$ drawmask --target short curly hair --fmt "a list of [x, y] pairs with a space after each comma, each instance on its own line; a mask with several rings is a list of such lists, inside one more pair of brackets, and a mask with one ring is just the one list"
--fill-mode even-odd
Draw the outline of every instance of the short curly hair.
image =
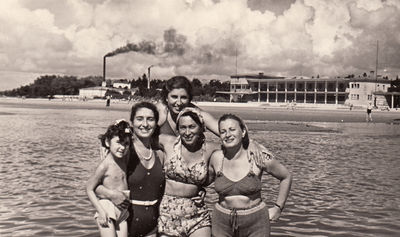
[[130, 145], [132, 141], [132, 130], [130, 125], [128, 121], [122, 120], [117, 120], [116, 122], [108, 127], [106, 132], [103, 134], [99, 135], [99, 138], [102, 146], [108, 149], [110, 148], [106, 145], [106, 140], [111, 140], [111, 139], [116, 136], [121, 140], [125, 140], [127, 136], [129, 139]]

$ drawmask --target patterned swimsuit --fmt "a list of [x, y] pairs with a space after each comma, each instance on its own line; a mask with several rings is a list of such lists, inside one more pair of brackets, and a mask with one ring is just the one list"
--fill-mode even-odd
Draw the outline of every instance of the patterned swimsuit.
[[[165, 234], [169, 236], [188, 236], [200, 228], [211, 226], [211, 221], [209, 213], [206, 206], [198, 207], [190, 198], [173, 196], [169, 195], [164, 195], [160, 205], [160, 216], [158, 220], [158, 227], [159, 233]], [[196, 185], [202, 188], [207, 178], [208, 170], [208, 166], [203, 157], [202, 161], [190, 166], [187, 165], [181, 154], [181, 150], [182, 144], [179, 136], [174, 145], [174, 151], [175, 155], [166, 161], [164, 165], [164, 171], [167, 179], [173, 180], [179, 182]], [[202, 148], [202, 154], [205, 154], [205, 142]]]

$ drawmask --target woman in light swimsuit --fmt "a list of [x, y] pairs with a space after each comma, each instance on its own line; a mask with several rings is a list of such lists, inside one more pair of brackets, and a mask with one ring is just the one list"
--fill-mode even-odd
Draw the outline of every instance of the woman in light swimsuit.
[[211, 236], [211, 221], [209, 213], [206, 206], [196, 202], [196, 198], [199, 192], [207, 183], [207, 179], [209, 159], [212, 153], [218, 149], [218, 144], [205, 141], [204, 130], [204, 121], [199, 109], [187, 107], [181, 111], [177, 117], [177, 130], [180, 132], [178, 137], [165, 134], [160, 135], [160, 144], [164, 148], [165, 156], [165, 160], [164, 169], [166, 177], [166, 183], [165, 192], [160, 205], [160, 215], [158, 223], [158, 229], [161, 236]]
[[[245, 236], [260, 237], [269, 236], [270, 232], [270, 227], [269, 220], [278, 220], [283, 209], [291, 187], [292, 177], [288, 170], [273, 157], [271, 153], [265, 153], [262, 159], [253, 156], [247, 149], [249, 144], [249, 140], [247, 128], [241, 119], [234, 115], [230, 114], [225, 114], [219, 120], [219, 131], [222, 144], [222, 150], [215, 151], [210, 159], [209, 172], [210, 181], [214, 180], [215, 191], [219, 194], [219, 199], [214, 208], [212, 222], [212, 236], [220, 237], [231, 236], [240, 237]], [[261, 198], [261, 191], [262, 187], [261, 178], [263, 170], [280, 180], [279, 194], [273, 208], [267, 209], [266, 205]]]
[[[157, 232], [157, 221], [159, 214], [159, 206], [165, 187], [165, 178], [163, 168], [164, 153], [159, 150], [155, 150], [158, 146], [158, 141], [159, 129], [157, 125], [158, 117], [158, 112], [156, 108], [152, 103], [146, 102], [141, 102], [132, 106], [131, 119], [134, 133], [133, 138], [133, 148], [129, 160], [127, 171], [127, 179], [130, 192], [130, 203], [128, 225], [129, 236], [133, 237], [148, 236], [156, 236]], [[107, 189], [103, 186], [99, 186], [96, 190], [97, 196], [104, 196], [120, 206], [126, 206], [125, 197], [122, 192]]]

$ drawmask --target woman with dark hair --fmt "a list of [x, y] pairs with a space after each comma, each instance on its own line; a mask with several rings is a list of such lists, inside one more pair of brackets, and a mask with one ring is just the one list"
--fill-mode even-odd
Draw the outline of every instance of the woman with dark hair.
[[[269, 236], [270, 232], [270, 225], [269, 220], [277, 220], [280, 216], [283, 209], [291, 187], [292, 177], [288, 170], [280, 163], [275, 159], [271, 153], [265, 152], [263, 157], [256, 157], [248, 151], [249, 141], [249, 137], [247, 128], [243, 121], [237, 116], [230, 114], [225, 114], [218, 121], [219, 127], [219, 131], [222, 144], [222, 149], [213, 153], [210, 160], [209, 171], [209, 182], [214, 181], [215, 191], [219, 194], [219, 199], [214, 208], [212, 222], [212, 236]], [[279, 194], [273, 208], [267, 209], [266, 204], [262, 201], [261, 194], [262, 185], [261, 178], [263, 171], [280, 180]]]
[[[164, 153], [158, 149], [158, 143], [159, 129], [157, 124], [159, 116], [157, 109], [152, 103], [146, 102], [141, 102], [136, 104], [132, 107], [130, 119], [133, 127], [133, 137], [132, 141], [133, 145], [131, 151], [127, 168], [127, 181], [130, 192], [129, 198], [130, 206], [129, 211], [128, 228], [129, 236], [135, 237], [138, 236], [156, 236], [157, 232], [157, 221], [159, 214], [159, 206], [165, 187], [165, 179], [163, 171]], [[117, 205], [126, 206], [125, 197], [122, 192], [106, 189], [103, 185], [96, 188], [96, 194], [109, 199]]]
[[[158, 103], [157, 106], [160, 116], [158, 123], [160, 127], [160, 133], [178, 136], [179, 134], [176, 128], [177, 117], [180, 111], [185, 107], [198, 107], [191, 103], [193, 96], [191, 83], [186, 77], [182, 76], [175, 76], [166, 81], [162, 93], [162, 103]], [[204, 119], [205, 127], [215, 134], [218, 134], [217, 120], [210, 114], [204, 111], [199, 110], [201, 114]]]
[[160, 143], [165, 153], [165, 157], [164, 170], [166, 178], [165, 192], [160, 205], [160, 215], [158, 223], [158, 228], [160, 236], [211, 236], [211, 219], [206, 206], [201, 203], [201, 199], [198, 195], [199, 192], [207, 183], [209, 158], [214, 151], [218, 149], [218, 144], [211, 142], [205, 140], [204, 131], [204, 119], [199, 109], [195, 108], [186, 107], [178, 114], [176, 127], [179, 133], [178, 137], [165, 134], [160, 135]]

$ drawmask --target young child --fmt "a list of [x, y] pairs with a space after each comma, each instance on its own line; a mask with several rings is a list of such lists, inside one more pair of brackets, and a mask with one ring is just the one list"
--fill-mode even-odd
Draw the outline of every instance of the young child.
[[128, 122], [124, 120], [118, 120], [115, 124], [109, 126], [105, 134], [99, 136], [102, 146], [106, 148], [108, 151], [105, 158], [101, 160], [93, 175], [89, 179], [86, 186], [87, 193], [90, 200], [97, 211], [95, 217], [101, 236], [111, 236], [126, 237], [128, 233], [126, 220], [129, 214], [127, 209], [121, 210], [108, 199], [101, 199], [99, 200], [94, 191], [99, 184], [103, 184], [107, 188], [121, 191], [129, 197], [128, 187], [126, 177], [126, 172], [130, 147], [132, 143], [132, 131]]

